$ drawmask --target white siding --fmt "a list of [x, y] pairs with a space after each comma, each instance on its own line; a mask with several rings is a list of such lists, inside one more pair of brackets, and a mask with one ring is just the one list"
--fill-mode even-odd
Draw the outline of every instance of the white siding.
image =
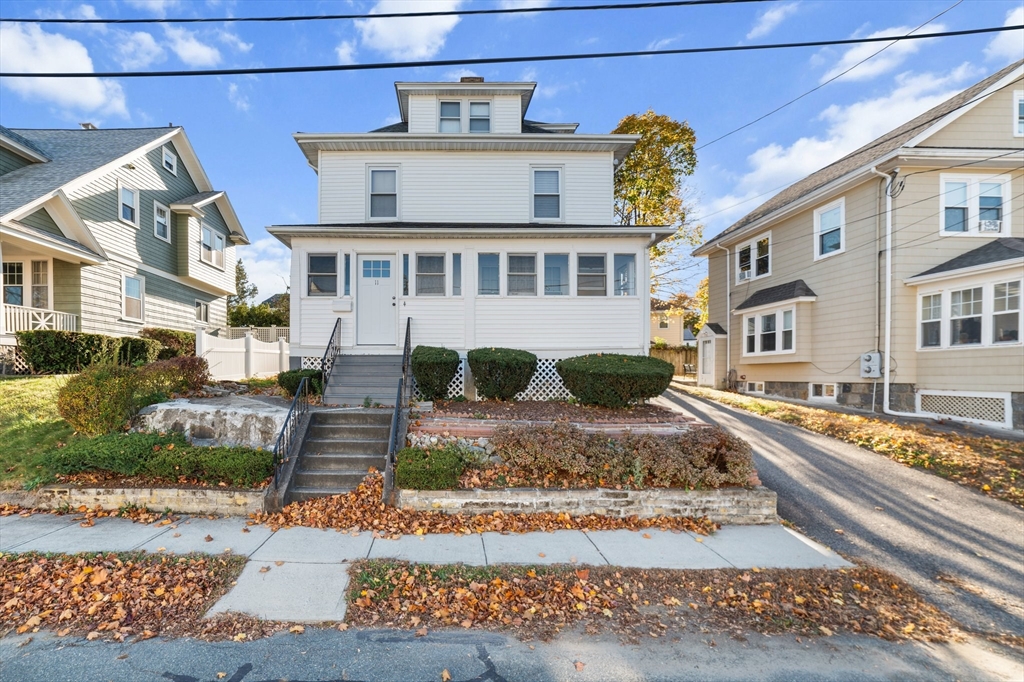
[[530, 222], [530, 167], [537, 165], [561, 166], [563, 170], [563, 191], [564, 222], [580, 224], [613, 224], [613, 170], [611, 153], [474, 152], [444, 151], [440, 152], [351, 153], [347, 152], [322, 152], [320, 169], [321, 194], [320, 217], [322, 223], [346, 223], [363, 222], [367, 219], [366, 200], [367, 167], [371, 165], [399, 165], [399, 216], [404, 222]]
[[516, 94], [515, 96], [495, 96], [492, 100], [491, 117], [491, 129], [494, 134], [516, 134], [521, 133], [522, 109], [521, 98]]
[[438, 112], [438, 98], [433, 95], [409, 95], [408, 106], [409, 133], [414, 134], [437, 133], [438, 124], [437, 120]]

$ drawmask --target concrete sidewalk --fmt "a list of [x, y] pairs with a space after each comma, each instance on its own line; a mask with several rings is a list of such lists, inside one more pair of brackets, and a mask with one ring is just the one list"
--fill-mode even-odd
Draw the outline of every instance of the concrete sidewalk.
[[361, 559], [393, 559], [419, 563], [484, 565], [507, 564], [545, 565], [550, 564], [606, 565], [652, 569], [779, 568], [839, 568], [852, 566], [834, 552], [781, 525], [751, 526], [726, 526], [709, 538], [685, 532], [616, 530], [585, 532], [570, 530], [516, 534], [487, 533], [468, 535], [436, 534], [402, 537], [396, 540], [374, 538], [371, 532], [351, 533], [305, 528], [282, 529], [275, 532], [264, 526], [247, 526], [243, 519], [186, 518], [169, 525], [145, 525], [118, 518], [97, 519], [94, 526], [80, 527], [77, 515], [0, 516], [0, 552], [36, 552], [67, 553], [140, 550], [152, 553], [230, 553], [247, 557], [249, 562], [233, 589], [212, 608], [209, 615], [229, 611], [249, 613], [266, 619], [313, 622], [342, 620], [345, 612], [345, 594], [348, 583], [347, 563]]

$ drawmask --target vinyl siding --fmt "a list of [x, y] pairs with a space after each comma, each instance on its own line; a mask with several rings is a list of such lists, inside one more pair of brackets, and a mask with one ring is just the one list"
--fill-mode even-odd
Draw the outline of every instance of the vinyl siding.
[[521, 98], [517, 95], [505, 95], [474, 97], [440, 97], [433, 95], [409, 95], [409, 134], [433, 134], [439, 132], [439, 101], [462, 101], [463, 132], [468, 132], [468, 105], [470, 101], [487, 101], [491, 103], [491, 132], [497, 134], [516, 134], [521, 132]]
[[45, 208], [41, 208], [33, 213], [18, 220], [24, 224], [44, 231], [57, 236], [64, 237], [63, 233]]
[[[203, 206], [204, 217], [200, 220], [191, 216], [188, 220], [188, 245], [189, 277], [207, 283], [233, 291], [235, 284], [234, 272], [237, 255], [229, 239], [229, 231], [221, 213], [214, 203]], [[220, 268], [201, 260], [202, 236], [202, 225], [205, 225], [223, 236], [225, 241], [224, 268]]]
[[0, 176], [26, 166], [33, 162], [5, 148], [0, 147]]
[[54, 259], [53, 264], [53, 302], [55, 310], [81, 316], [81, 304], [82, 300], [81, 291], [81, 274], [82, 266]]
[[[668, 317], [667, 321], [669, 325], [667, 329], [660, 327], [660, 313], [652, 313], [650, 317], [650, 335], [653, 342], [654, 337], [659, 337], [665, 340], [669, 345], [682, 345], [686, 343], [683, 338], [684, 334], [683, 317], [674, 315]], [[697, 342], [691, 340], [689, 343], [692, 345]]]
[[438, 132], [438, 97], [431, 95], [409, 95], [408, 104], [409, 134], [426, 134]]
[[152, 326], [193, 331], [196, 325], [195, 314], [195, 301], [199, 300], [208, 303], [210, 308], [209, 328], [214, 328], [226, 325], [226, 298], [213, 295], [152, 274], [144, 272], [146, 279], [146, 297], [145, 326]]
[[373, 165], [399, 165], [399, 216], [402, 221], [529, 222], [531, 214], [531, 166], [563, 166], [563, 222], [585, 224], [613, 224], [613, 171], [611, 153], [588, 153], [464, 152], [444, 151], [440, 152], [353, 153], [339, 152], [322, 152], [320, 168], [321, 197], [320, 223], [363, 222], [367, 220], [367, 167]]
[[511, 96], [495, 96], [491, 99], [492, 103], [491, 112], [491, 132], [497, 134], [521, 134], [522, 110], [521, 98], [517, 95]]
[[1013, 92], [1024, 89], [1024, 79], [1019, 79], [980, 102], [960, 117], [920, 143], [921, 147], [1011, 148], [1020, 149], [1024, 142], [1021, 137], [1014, 137], [1014, 128], [1016, 124], [1016, 113], [1013, 109]]

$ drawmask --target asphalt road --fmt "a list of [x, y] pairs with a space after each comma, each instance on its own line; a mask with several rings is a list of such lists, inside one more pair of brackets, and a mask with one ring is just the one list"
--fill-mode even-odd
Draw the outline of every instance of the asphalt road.
[[705, 421], [717, 424], [752, 443], [759, 475], [764, 485], [778, 493], [778, 514], [809, 536], [853, 561], [885, 569], [905, 579], [924, 596], [974, 632], [1024, 635], [1024, 510], [923, 471], [903, 466], [873, 452], [787, 424], [669, 390], [660, 400]]

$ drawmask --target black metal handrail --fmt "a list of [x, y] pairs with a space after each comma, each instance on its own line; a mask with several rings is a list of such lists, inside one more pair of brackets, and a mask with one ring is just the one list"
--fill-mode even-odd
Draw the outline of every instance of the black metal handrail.
[[277, 490], [279, 483], [279, 475], [283, 464], [289, 460], [293, 444], [299, 428], [309, 410], [309, 377], [303, 377], [298, 385], [292, 403], [274, 447], [273, 458], [274, 471], [272, 485]]
[[408, 405], [411, 398], [411, 394], [412, 382], [410, 381], [411, 361], [411, 331], [412, 317], [407, 318], [403, 351], [402, 372], [402, 376], [405, 392], [400, 394], [403, 405]]
[[326, 389], [330, 376], [333, 370], [334, 360], [340, 353], [342, 345], [341, 332], [341, 317], [337, 318], [324, 354], [321, 365], [323, 387]]
[[393, 488], [396, 454], [399, 448], [400, 430], [403, 409], [408, 405], [409, 399], [407, 392], [410, 382], [409, 374], [411, 367], [411, 325], [412, 321], [411, 317], [407, 319], [402, 362], [402, 375], [398, 384], [393, 412], [390, 427], [383, 491], [383, 502], [388, 503]]

